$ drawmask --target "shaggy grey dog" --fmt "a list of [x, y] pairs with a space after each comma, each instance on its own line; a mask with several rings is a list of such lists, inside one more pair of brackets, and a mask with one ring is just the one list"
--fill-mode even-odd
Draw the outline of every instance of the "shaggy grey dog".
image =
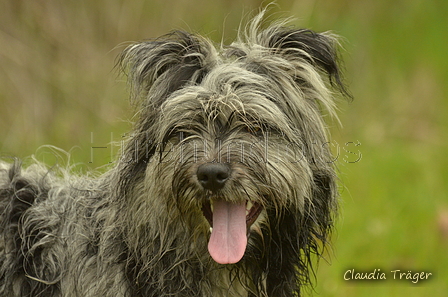
[[282, 22], [261, 29], [263, 14], [259, 14], [230, 46], [217, 46], [201, 36], [177, 31], [157, 39], [132, 45], [120, 56], [118, 67], [128, 74], [137, 120], [128, 141], [115, 165], [105, 174], [97, 178], [73, 176], [66, 170], [46, 167], [38, 163], [22, 170], [20, 161], [0, 163], [0, 296], [299, 296], [302, 286], [310, 282], [313, 254], [320, 256], [329, 236], [337, 206], [336, 177], [326, 134], [325, 116], [334, 116], [335, 110], [332, 88], [346, 93], [337, 63], [336, 42], [332, 35], [288, 27]]

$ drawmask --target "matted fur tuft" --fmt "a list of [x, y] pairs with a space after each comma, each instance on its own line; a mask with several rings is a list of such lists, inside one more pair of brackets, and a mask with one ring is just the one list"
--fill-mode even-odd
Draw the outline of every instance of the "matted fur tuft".
[[[126, 145], [113, 168], [98, 178], [73, 176], [67, 171], [36, 164], [23, 170], [20, 161], [0, 164], [0, 296], [299, 296], [303, 286], [309, 284], [314, 253], [319, 257], [328, 241], [337, 207], [336, 176], [327, 137], [325, 115], [335, 116], [335, 102], [332, 89], [348, 94], [342, 80], [336, 52], [337, 42], [333, 35], [288, 27], [285, 22], [262, 28], [263, 13], [255, 18], [230, 46], [217, 46], [204, 37], [180, 31], [129, 46], [119, 58], [119, 66], [128, 77], [137, 119]], [[235, 226], [222, 234], [224, 224]], [[228, 219], [221, 214], [228, 210]], [[240, 214], [244, 206], [247, 215]]]

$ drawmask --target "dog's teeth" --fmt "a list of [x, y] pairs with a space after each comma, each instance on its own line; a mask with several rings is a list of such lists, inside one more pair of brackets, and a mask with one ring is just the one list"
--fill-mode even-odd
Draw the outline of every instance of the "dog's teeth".
[[247, 201], [246, 206], [246, 216], [248, 216], [252, 207], [253, 207], [253, 203], [251, 201]]
[[211, 226], [209, 230], [210, 230], [210, 233], [212, 233], [213, 228]]

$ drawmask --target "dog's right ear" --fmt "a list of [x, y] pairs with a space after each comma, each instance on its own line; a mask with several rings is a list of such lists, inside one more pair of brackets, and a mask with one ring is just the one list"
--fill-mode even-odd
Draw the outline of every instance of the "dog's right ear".
[[203, 38], [183, 31], [175, 31], [155, 40], [135, 44], [128, 47], [119, 57], [118, 65], [128, 77], [128, 81], [131, 86], [131, 98], [141, 100], [155, 107], [159, 106], [170, 94], [188, 84], [195, 84], [200, 82], [211, 67], [216, 63], [217, 55], [215, 48], [210, 42]]

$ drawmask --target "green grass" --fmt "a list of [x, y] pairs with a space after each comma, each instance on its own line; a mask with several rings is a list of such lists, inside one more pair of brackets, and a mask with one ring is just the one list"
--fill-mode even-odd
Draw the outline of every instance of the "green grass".
[[[342, 147], [346, 142], [360, 142], [361, 161], [354, 163], [345, 163], [342, 154], [339, 163], [341, 182], [341, 210], [333, 240], [332, 252], [328, 255], [331, 265], [321, 260], [315, 296], [445, 296], [448, 291], [448, 234], [444, 231], [448, 209], [447, 111], [448, 47], [446, 40], [446, 16], [448, 12], [448, 2], [415, 0], [405, 1], [298, 1], [280, 1], [273, 9], [275, 16], [297, 16], [296, 25], [320, 31], [332, 30], [343, 37], [347, 79], [355, 98], [352, 104], [341, 102], [341, 120], [344, 128], [332, 128], [335, 141]], [[55, 157], [49, 148], [36, 148], [50, 144], [71, 152], [71, 162], [79, 164], [76, 170], [86, 170], [108, 164], [119, 148], [111, 149], [109, 141], [119, 142], [129, 127], [132, 111], [127, 100], [126, 82], [114, 72], [115, 57], [128, 42], [158, 36], [171, 30], [181, 28], [205, 34], [217, 41], [230, 42], [236, 33], [240, 18], [258, 7], [260, 1], [163, 1], [87, 1], [24, 1], [4, 0], [0, 10], [0, 150], [2, 156], [16, 155], [23, 158], [32, 154], [50, 164], [66, 162]], [[405, 281], [367, 282], [348, 282], [343, 280], [343, 273], [348, 269], [371, 271], [376, 268], [386, 273], [396, 269], [433, 272], [434, 278], [416, 285]], [[91, 157], [91, 146], [107, 146], [107, 149], [94, 149]]]
[[[444, 205], [446, 188], [442, 183], [438, 185], [439, 189], [431, 189], [430, 185], [435, 183], [431, 169], [423, 167], [418, 156], [409, 154], [406, 146], [388, 146], [389, 154], [382, 151], [371, 151], [358, 163], [347, 165], [344, 171], [344, 183], [347, 188], [342, 195], [342, 214], [339, 220], [334, 238], [332, 264], [321, 262], [320, 268], [318, 292], [323, 296], [407, 296], [442, 296], [448, 288], [443, 276], [448, 275], [448, 260], [445, 254], [447, 241], [440, 236], [437, 224], [437, 213], [439, 205]], [[348, 282], [343, 279], [343, 274], [348, 268], [364, 272], [379, 269], [387, 274], [388, 280], [384, 282], [373, 281], [365, 282]], [[409, 270], [416, 272], [426, 271], [434, 274], [429, 280], [416, 285], [409, 282], [393, 280], [390, 271], [399, 269], [405, 272]]]

